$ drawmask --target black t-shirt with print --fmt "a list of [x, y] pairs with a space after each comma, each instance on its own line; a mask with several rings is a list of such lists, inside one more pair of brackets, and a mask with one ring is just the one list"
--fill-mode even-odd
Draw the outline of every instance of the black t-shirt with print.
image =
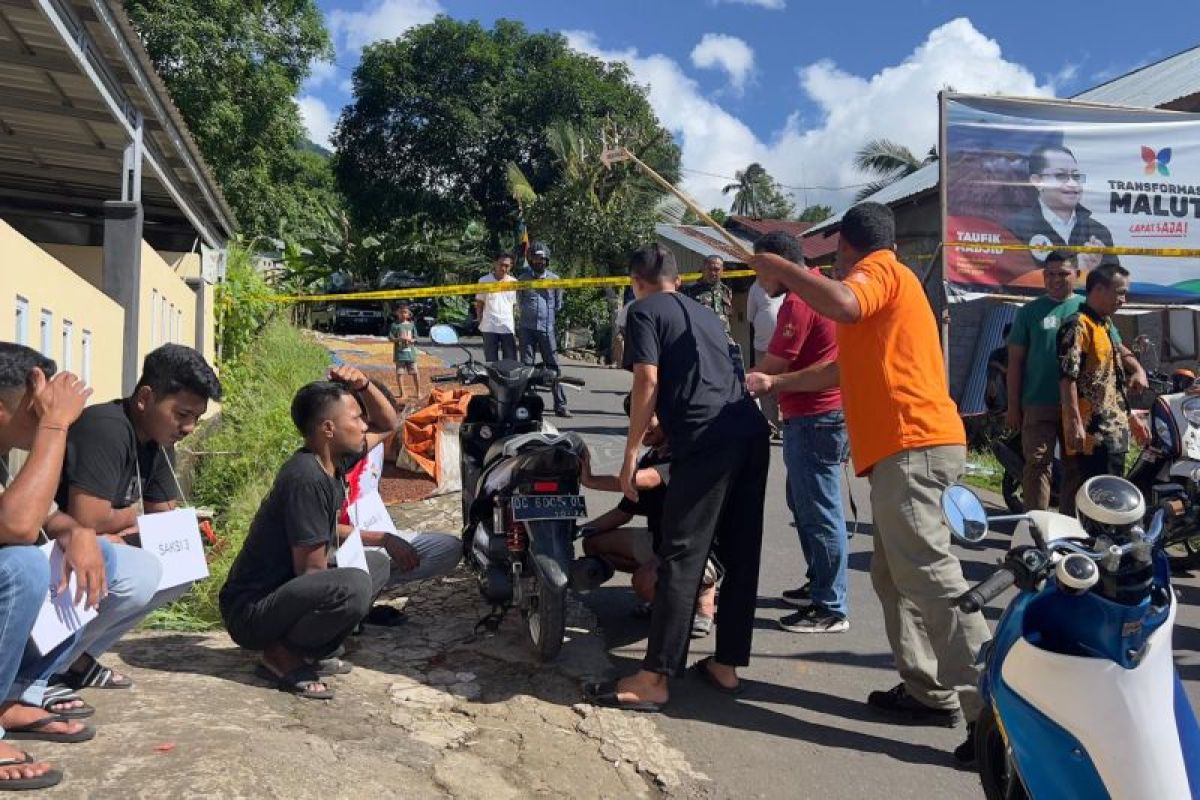
[[764, 417], [747, 393], [734, 365], [724, 327], [719, 319], [708, 309], [691, 299], [674, 292], [660, 292], [643, 298], [630, 305], [627, 316], [624, 368], [631, 369], [637, 364], [655, 365], [658, 370], [657, 413], [675, 458], [679, 459], [716, 446], [732, 438], [769, 435], [769, 428]]
[[260, 600], [296, 576], [293, 563], [292, 548], [324, 544], [328, 547], [336, 545], [337, 516], [346, 496], [345, 465], [340, 465], [335, 475], [328, 475], [314, 452], [301, 448], [284, 464], [253, 520], [242, 550], [235, 561], [220, 596], [222, 610], [229, 610]]
[[[153, 441], [138, 443], [123, 399], [88, 407], [68, 430], [66, 457], [55, 501], [61, 509], [68, 508], [69, 490], [72, 486], [100, 498], [109, 500], [115, 509], [123, 509], [137, 504], [140, 495], [148, 502], [167, 502], [179, 499], [170, 461], [170, 452]], [[139, 472], [142, 480], [140, 493], [138, 485]]]

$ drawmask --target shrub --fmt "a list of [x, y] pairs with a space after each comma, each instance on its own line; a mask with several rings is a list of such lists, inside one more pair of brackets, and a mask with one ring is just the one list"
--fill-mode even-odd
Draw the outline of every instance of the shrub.
[[262, 275], [255, 269], [249, 249], [239, 241], [229, 244], [225, 280], [216, 287], [215, 308], [219, 350], [218, 360], [221, 367], [235, 363], [269, 319], [277, 313], [278, 307], [266, 299], [272, 292]]
[[220, 626], [217, 597], [263, 497], [267, 493], [279, 468], [301, 443], [290, 417], [290, 403], [298, 387], [323, 377], [330, 363], [329, 352], [282, 318], [277, 318], [258, 331], [236, 361], [226, 364], [222, 374], [225, 397], [220, 417], [212, 421], [195, 446], [199, 451], [191, 498], [196, 504], [216, 510], [214, 526], [220, 541], [210, 555], [210, 579], [197, 584], [181, 601], [153, 616], [151, 626], [178, 629], [201, 629]]

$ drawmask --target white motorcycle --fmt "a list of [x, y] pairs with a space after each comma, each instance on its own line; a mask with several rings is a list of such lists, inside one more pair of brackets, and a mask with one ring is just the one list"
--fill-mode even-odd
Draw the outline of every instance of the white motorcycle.
[[1200, 396], [1181, 393], [1158, 396], [1150, 408], [1151, 440], [1130, 470], [1128, 477], [1151, 502], [1151, 509], [1162, 508], [1166, 511], [1163, 546], [1172, 569], [1178, 572], [1200, 568]]

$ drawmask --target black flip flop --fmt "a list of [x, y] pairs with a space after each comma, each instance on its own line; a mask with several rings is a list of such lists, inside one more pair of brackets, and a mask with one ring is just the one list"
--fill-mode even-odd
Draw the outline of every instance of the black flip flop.
[[714, 677], [708, 668], [708, 664], [712, 659], [711, 655], [693, 664], [687, 671], [689, 673], [701, 678], [708, 683], [709, 686], [720, 693], [732, 696], [737, 696], [744, 693], [745, 687], [740, 679], [736, 686], [731, 688], [723, 685]]
[[[56, 682], [46, 687], [40, 707], [49, 712], [59, 714], [69, 719], [83, 719], [92, 717], [95, 713], [95, 708], [83, 701], [81, 697], [64, 683]], [[57, 704], [73, 702], [78, 700], [82, 705], [74, 708], [58, 710], [51, 707]]]
[[348, 674], [353, 670], [353, 664], [336, 657], [330, 657], [311, 662], [311, 665], [315, 670], [318, 676], [325, 677]]
[[95, 737], [96, 730], [91, 725], [84, 725], [82, 730], [72, 733], [58, 733], [48, 732], [43, 729], [50, 725], [56, 723], [68, 723], [73, 721], [60, 714], [51, 714], [30, 724], [18, 727], [6, 727], [4, 737], [8, 740], [32, 740], [56, 743], [78, 743], [88, 741]]
[[[0, 779], [0, 791], [11, 791], [34, 790], [48, 788], [56, 785], [62, 781], [63, 777], [62, 771], [57, 769], [50, 769], [41, 775], [31, 778]], [[20, 759], [14, 758], [0, 759], [0, 768], [11, 767], [17, 767], [35, 763], [35, 759], [29, 754], [23, 752]]]
[[593, 683], [585, 683], [583, 689], [584, 699], [593, 705], [643, 713], [656, 713], [661, 711], [665, 704], [661, 704], [648, 701], [628, 702], [621, 701], [618, 697], [617, 686], [617, 680]]
[[407, 620], [407, 615], [402, 611], [391, 606], [381, 604], [373, 605], [364, 619], [364, 623], [384, 627], [396, 627], [404, 624]]
[[327, 686], [325, 690], [313, 690], [306, 687], [313, 683], [325, 683], [311, 666], [305, 665], [292, 670], [286, 674], [280, 675], [260, 662], [254, 671], [257, 676], [274, 684], [278, 689], [304, 699], [332, 700], [335, 692]]

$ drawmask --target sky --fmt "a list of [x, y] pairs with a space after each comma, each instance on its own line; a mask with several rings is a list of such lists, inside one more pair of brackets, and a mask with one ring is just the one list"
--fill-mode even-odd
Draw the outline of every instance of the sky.
[[947, 85], [960, 92], [1066, 97], [1200, 43], [1200, 2], [1175, 3], [1162, 13], [1109, 0], [1021, 0], [991, 1], [899, 0], [531, 0], [318, 0], [336, 45], [335, 62], [318, 64], [296, 100], [312, 140], [326, 147], [341, 110], [352, 101], [350, 79], [363, 47], [377, 40], [394, 38], [440, 14], [490, 25], [499, 17], [522, 21], [531, 31], [560, 31], [576, 49], [602, 59], [628, 63], [637, 82], [649, 88], [649, 103], [683, 149], [683, 188], [706, 207], [728, 207], [730, 196], [721, 193], [736, 171], [757, 160], [792, 194], [799, 208], [816, 202], [844, 208], [867, 179], [852, 166], [853, 154], [870, 139], [886, 137], [922, 156], [937, 140], [937, 91]]

